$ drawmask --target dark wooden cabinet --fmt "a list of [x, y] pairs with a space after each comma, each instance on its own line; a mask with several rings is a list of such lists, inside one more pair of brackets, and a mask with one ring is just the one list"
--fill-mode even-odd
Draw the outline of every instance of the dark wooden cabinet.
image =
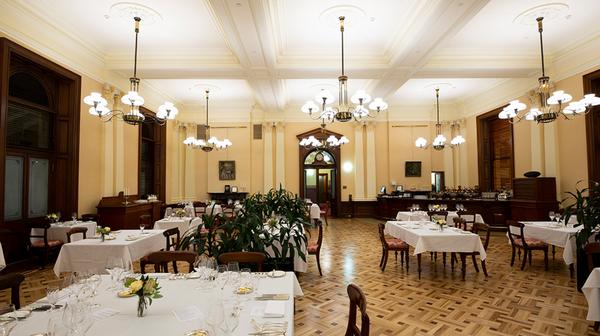
[[549, 220], [548, 212], [558, 210], [558, 202], [556, 198], [556, 181], [554, 177], [540, 177], [536, 178], [517, 178], [513, 180], [513, 200], [511, 200], [511, 205], [512, 219], [517, 221], [522, 220]]
[[209, 194], [211, 198], [211, 200], [220, 201], [218, 202], [227, 203], [229, 199], [233, 201], [238, 200], [242, 201], [241, 200], [245, 199], [248, 193], [246, 192], [228, 192], [230, 193], [222, 192], [209, 192]]
[[[151, 219], [151, 223], [153, 223], [161, 218], [161, 208], [162, 202], [158, 201], [154, 202], [140, 203], [134, 203], [130, 201], [126, 204], [124, 198], [121, 196], [116, 196], [114, 197], [103, 197], [97, 207], [99, 219], [99, 225], [104, 226], [109, 226], [112, 230], [129, 229], [139, 229], [139, 218], [143, 215], [150, 215]], [[138, 199], [134, 196], [128, 196], [128, 199]]]

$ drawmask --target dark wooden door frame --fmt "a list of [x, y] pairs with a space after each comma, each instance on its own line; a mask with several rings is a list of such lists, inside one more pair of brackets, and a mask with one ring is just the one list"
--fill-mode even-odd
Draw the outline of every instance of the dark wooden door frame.
[[[588, 171], [588, 180], [593, 181], [600, 182], [600, 114], [600, 107], [596, 106], [585, 116], [586, 124], [587, 161]], [[583, 76], [583, 81], [584, 93], [594, 93], [599, 96], [600, 92], [600, 69]]]
[[[485, 141], [487, 132], [489, 135], [489, 122], [498, 119], [498, 114], [502, 109], [504, 107], [500, 107], [476, 117], [477, 133], [478, 173], [479, 188], [483, 191], [492, 191], [493, 181], [491, 176], [489, 176], [490, 179], [486, 181], [485, 176], [486, 169], [491, 172], [492, 166], [486, 167], [484, 160], [485, 155], [491, 155], [490, 150], [490, 145], [489, 141]], [[511, 173], [514, 179], [515, 174], [514, 161], [514, 128], [512, 124], [510, 124], [511, 155]], [[492, 161], [490, 158], [489, 163], [491, 165]]]
[[[156, 172], [156, 161], [154, 165], [154, 186], [157, 190], [159, 198], [164, 202], [167, 202], [166, 195], [166, 125], [162, 126], [156, 124], [154, 128], [154, 158], [159, 160], [159, 168]], [[142, 127], [138, 126], [138, 131], [138, 196], [141, 197], [140, 193], [141, 179], [141, 159], [142, 151], [141, 147], [142, 141]], [[140, 112], [148, 116], [155, 118], [155, 113], [148, 109], [141, 106]]]
[[[341, 176], [340, 172], [341, 152], [339, 146], [334, 148], [323, 149], [323, 151], [327, 152], [334, 158], [335, 164], [335, 204], [330, 204], [330, 208], [333, 216], [337, 216], [341, 210]], [[299, 187], [300, 197], [304, 199], [304, 187], [305, 183], [304, 168], [304, 162], [309, 153], [315, 150], [315, 148], [307, 148], [299, 145], [299, 176], [300, 182]], [[298, 142], [303, 138], [307, 138], [312, 135], [320, 141], [325, 141], [331, 134], [339, 138], [343, 136], [341, 134], [317, 128], [297, 135]]]

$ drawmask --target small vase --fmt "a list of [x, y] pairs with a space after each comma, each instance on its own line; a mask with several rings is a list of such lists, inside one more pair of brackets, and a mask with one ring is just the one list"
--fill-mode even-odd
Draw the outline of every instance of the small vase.
[[444, 226], [443, 225], [439, 225], [439, 231], [443, 232], [444, 230]]
[[101, 242], [104, 242], [105, 240], [105, 234], [101, 234]]
[[147, 307], [147, 298], [144, 296], [139, 296], [138, 299], [137, 316], [139, 317], [143, 317], [145, 314]]

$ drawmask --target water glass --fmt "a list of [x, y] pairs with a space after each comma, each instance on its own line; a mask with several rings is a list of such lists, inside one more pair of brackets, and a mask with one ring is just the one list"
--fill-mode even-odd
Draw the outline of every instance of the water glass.
[[554, 211], [550, 211], [549, 213], [549, 217], [551, 221], [555, 221], [556, 215]]
[[139, 226], [141, 234], [144, 234], [145, 225], [144, 223], [140, 223]]
[[60, 287], [56, 285], [48, 285], [46, 288], [46, 296], [47, 300], [51, 307], [51, 309], [54, 309], [56, 305], [60, 298]]
[[72, 216], [72, 220], [73, 224], [76, 224], [77, 222], [77, 213], [75, 212], [73, 212], [71, 218]]

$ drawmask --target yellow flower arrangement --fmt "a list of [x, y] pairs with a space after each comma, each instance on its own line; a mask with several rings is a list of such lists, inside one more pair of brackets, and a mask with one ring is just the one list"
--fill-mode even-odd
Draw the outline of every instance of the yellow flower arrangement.
[[111, 232], [111, 228], [109, 227], [104, 227], [98, 226], [96, 229], [96, 233], [98, 233], [102, 235], [106, 235], [110, 233]]
[[124, 285], [125, 285], [130, 293], [138, 296], [138, 316], [140, 317], [144, 315], [144, 313], [148, 306], [152, 304], [152, 300], [162, 298], [159, 285], [155, 278], [151, 278], [147, 276], [142, 275], [139, 279], [129, 277], [125, 279]]

